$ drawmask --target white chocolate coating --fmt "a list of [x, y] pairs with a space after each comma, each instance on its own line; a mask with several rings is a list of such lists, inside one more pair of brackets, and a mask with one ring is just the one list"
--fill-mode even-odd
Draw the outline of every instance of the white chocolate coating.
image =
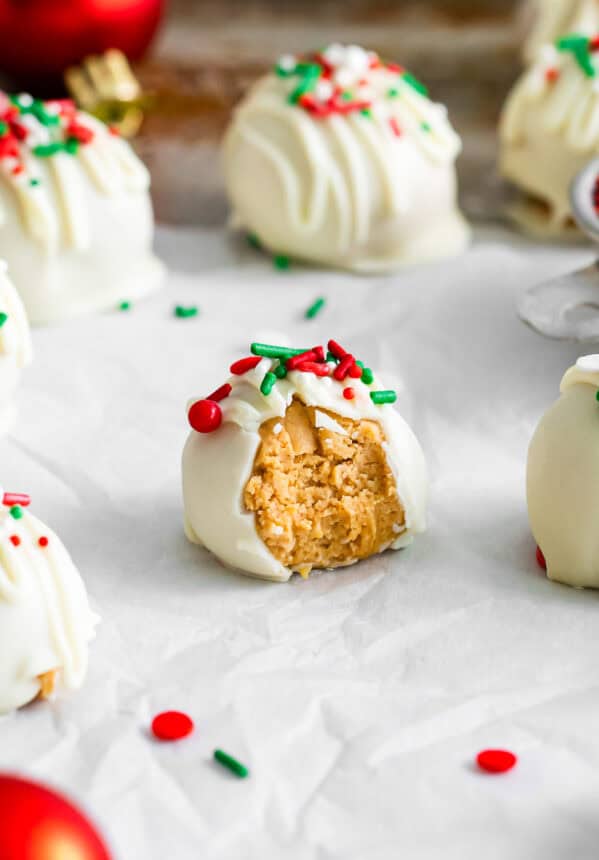
[[[549, 212], [543, 218], [548, 233], [564, 228], [571, 215], [569, 192], [571, 182], [592, 156], [599, 153], [599, 59], [597, 63], [598, 73], [593, 76], [586, 75], [571, 52], [559, 50], [553, 45], [548, 44], [538, 51], [536, 60], [517, 82], [507, 99], [500, 122], [500, 169], [503, 175], [528, 193], [541, 200], [548, 206]], [[593, 64], [597, 55], [592, 53]]]
[[545, 557], [548, 577], [573, 586], [599, 588], [599, 403], [596, 398], [599, 387], [599, 355], [581, 357], [575, 366], [567, 371], [561, 383], [561, 396], [541, 419], [531, 442], [528, 455], [527, 478], [528, 511], [532, 532]]
[[286, 378], [278, 381], [267, 397], [260, 392], [260, 384], [272, 362], [264, 358], [255, 368], [242, 376], [233, 376], [228, 381], [233, 387], [232, 394], [220, 403], [224, 421], [219, 429], [209, 434], [190, 432], [183, 454], [182, 468], [186, 534], [191, 541], [204, 545], [227, 565], [254, 576], [277, 581], [287, 581], [293, 572], [278, 562], [256, 532], [254, 514], [243, 509], [243, 491], [251, 473], [260, 442], [259, 428], [265, 421], [276, 416], [283, 417], [295, 394], [307, 406], [320, 407], [354, 420], [367, 418], [377, 420], [385, 434], [388, 463], [395, 479], [398, 497], [405, 511], [405, 528], [390, 548], [399, 549], [411, 543], [414, 535], [424, 531], [427, 490], [427, 475], [423, 452], [411, 429], [391, 405], [374, 405], [368, 391], [381, 388], [377, 379], [368, 387], [359, 382], [354, 387], [356, 398], [347, 401], [341, 393], [347, 384], [297, 371], [289, 372]]
[[533, 62], [544, 45], [555, 42], [557, 38], [565, 34], [576, 32], [591, 35], [599, 30], [599, 0], [534, 0], [534, 24], [525, 45], [524, 54], [528, 63]]
[[[93, 637], [97, 619], [90, 610], [84, 585], [66, 549], [58, 537], [34, 516], [23, 510], [22, 519], [13, 519], [8, 508], [3, 507], [0, 512], [0, 713], [7, 712], [33, 700], [40, 691], [39, 675], [58, 669], [59, 684], [68, 690], [80, 687], [86, 675], [88, 659], [88, 643]], [[39, 546], [38, 541], [43, 535], [49, 539], [46, 547]], [[9, 539], [15, 534], [21, 543], [15, 547]]]
[[[29, 128], [30, 136], [21, 146], [20, 162], [12, 158], [0, 158], [0, 256], [6, 259], [14, 282], [23, 300], [32, 324], [48, 323], [115, 306], [121, 300], [138, 298], [158, 288], [163, 281], [164, 267], [152, 253], [153, 215], [149, 191], [150, 179], [148, 171], [125, 141], [111, 134], [106, 126], [87, 114], [76, 112], [77, 122], [94, 133], [93, 140], [80, 146], [76, 154], [60, 152], [49, 157], [35, 156], [33, 149], [52, 142], [52, 132], [30, 115], [19, 118]], [[18, 163], [26, 169], [14, 173]]]
[[11, 428], [15, 415], [13, 400], [19, 379], [21, 370], [31, 362], [32, 356], [31, 336], [28, 321], [21, 301], [13, 285], [6, 274], [6, 265], [0, 260], [0, 313], [6, 314], [6, 320], [0, 327], [0, 433], [4, 433]]
[[[361, 271], [382, 271], [418, 261], [459, 254], [469, 242], [469, 230], [457, 207], [455, 161], [462, 144], [449, 123], [444, 106], [434, 104], [396, 73], [383, 66], [368, 70], [368, 53], [359, 48], [333, 45], [322, 53], [336, 69], [332, 82], [320, 80], [316, 93], [326, 99], [333, 85], [358, 87], [353, 91], [371, 101], [370, 115], [357, 112], [319, 117], [287, 100], [298, 80], [271, 74], [258, 81], [236, 110], [225, 138], [223, 154], [226, 183], [236, 222], [254, 234], [269, 251], [331, 266]], [[387, 95], [391, 89], [398, 93], [391, 99]], [[364, 77], [363, 88], [355, 83]]]

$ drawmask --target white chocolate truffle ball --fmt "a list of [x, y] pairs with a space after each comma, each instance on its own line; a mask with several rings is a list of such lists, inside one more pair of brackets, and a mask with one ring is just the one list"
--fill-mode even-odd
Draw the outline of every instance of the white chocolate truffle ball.
[[0, 433], [7, 432], [11, 427], [15, 418], [14, 395], [19, 381], [21, 370], [31, 362], [32, 352], [29, 324], [21, 301], [6, 272], [6, 264], [0, 261]]
[[4, 257], [32, 324], [47, 323], [115, 306], [120, 300], [137, 298], [160, 287], [165, 269], [152, 252], [153, 216], [149, 190], [149, 173], [128, 144], [97, 119], [76, 110], [70, 101], [41, 102], [24, 95], [9, 98], [0, 92], [0, 257]]
[[599, 56], [594, 48], [595, 37], [574, 34], [561, 37], [555, 44], [545, 45], [538, 53], [536, 60], [515, 85], [506, 102], [500, 122], [500, 169], [503, 175], [531, 197], [527, 211], [523, 209], [522, 226], [536, 232], [557, 233], [572, 226], [569, 190], [572, 180], [590, 159], [599, 152]]
[[66, 549], [57, 536], [36, 518], [20, 506], [7, 507], [5, 495], [5, 506], [0, 509], [0, 667], [0, 714], [18, 708], [39, 696], [47, 698], [56, 688], [76, 689], [84, 682], [88, 664], [88, 643], [93, 637], [97, 619], [91, 612], [83, 582]]
[[[347, 565], [390, 548], [399, 549], [411, 543], [413, 536], [424, 530], [427, 489], [426, 467], [422, 450], [411, 429], [392, 405], [395, 393], [380, 394], [381, 385], [367, 368], [362, 382], [359, 366], [352, 364], [354, 376], [343, 376], [341, 363], [325, 362], [323, 352], [282, 376], [287, 359], [262, 358], [254, 368], [241, 369], [235, 364], [221, 400], [210, 413], [210, 401], [192, 401], [189, 416], [192, 428], [183, 453], [183, 489], [186, 534], [191, 541], [203, 545], [227, 565], [259, 578], [285, 582], [294, 571], [306, 576], [312, 568], [332, 568]], [[199, 423], [192, 410], [209, 402]]]
[[529, 518], [533, 535], [545, 558], [549, 578], [574, 586], [599, 588], [599, 404], [597, 397], [599, 386], [599, 355], [582, 356], [562, 379], [559, 398], [541, 419], [530, 444], [527, 471], [527, 491]]
[[527, 62], [533, 62], [544, 45], [554, 42], [561, 36], [570, 33], [580, 33], [590, 35], [599, 31], [599, 0], [535, 0], [531, 4], [534, 23], [525, 45], [524, 54]]
[[459, 254], [469, 242], [469, 230], [457, 207], [455, 161], [462, 144], [448, 121], [444, 106], [430, 102], [422, 85], [400, 67], [382, 63], [376, 55], [357, 46], [330, 45], [324, 52], [306, 58], [282, 57], [274, 71], [257, 82], [237, 108], [223, 144], [226, 184], [237, 224], [251, 233], [270, 252], [336, 267], [365, 271], [385, 271], [405, 264]]

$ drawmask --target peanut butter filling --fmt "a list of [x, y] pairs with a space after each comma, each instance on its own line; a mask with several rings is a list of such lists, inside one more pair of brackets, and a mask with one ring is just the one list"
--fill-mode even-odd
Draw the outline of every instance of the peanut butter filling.
[[[397, 495], [396, 485], [383, 448], [385, 437], [379, 424], [372, 420], [352, 420], [323, 409], [309, 408], [295, 397], [283, 417], [269, 420], [260, 427], [261, 442], [255, 460], [252, 474], [244, 489], [244, 505], [255, 514], [256, 530], [274, 557], [284, 565], [305, 575], [313, 568], [332, 568], [365, 558], [388, 547], [405, 528], [405, 513]], [[319, 426], [324, 420], [318, 413], [333, 420], [333, 427]]]
[[38, 676], [38, 679], [40, 683], [40, 689], [38, 694], [38, 698], [43, 699], [49, 698], [52, 694], [55, 687], [57, 675], [57, 670], [51, 670]]

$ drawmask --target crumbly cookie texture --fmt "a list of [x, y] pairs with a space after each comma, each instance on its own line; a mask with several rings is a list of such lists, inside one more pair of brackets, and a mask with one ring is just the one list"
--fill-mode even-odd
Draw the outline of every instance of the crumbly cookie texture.
[[[253, 472], [244, 490], [244, 504], [249, 511], [255, 512], [257, 532], [275, 558], [290, 569], [306, 573], [312, 568], [332, 568], [349, 564], [386, 549], [405, 527], [405, 512], [398, 498], [396, 485], [384, 451], [385, 438], [379, 423], [371, 420], [351, 420], [329, 411], [306, 406], [294, 397], [283, 419], [273, 418], [264, 423], [260, 429], [261, 443], [254, 463]], [[323, 413], [330, 419], [323, 423]]]

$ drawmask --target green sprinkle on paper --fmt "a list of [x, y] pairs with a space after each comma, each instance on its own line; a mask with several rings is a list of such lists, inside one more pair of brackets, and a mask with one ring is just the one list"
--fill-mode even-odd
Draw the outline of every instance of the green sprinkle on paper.
[[127, 311], [131, 309], [131, 302], [127, 300], [123, 300], [118, 306], [119, 311]]
[[0, 328], [5, 324], [8, 319], [8, 315], [4, 312], [0, 312]]
[[276, 268], [281, 271], [289, 269], [290, 265], [290, 260], [288, 256], [284, 255], [277, 255], [273, 257], [273, 263]]
[[174, 310], [174, 315], [178, 318], [190, 318], [194, 317], [198, 315], [199, 311], [198, 307], [194, 305], [188, 306], [177, 305]]
[[214, 752], [214, 759], [220, 764], [226, 768], [239, 778], [247, 778], [249, 775], [249, 771], [247, 767], [225, 752], [217, 748]]
[[323, 297], [319, 297], [309, 306], [305, 312], [305, 318], [312, 319], [317, 316], [324, 307], [326, 303], [326, 299]]

